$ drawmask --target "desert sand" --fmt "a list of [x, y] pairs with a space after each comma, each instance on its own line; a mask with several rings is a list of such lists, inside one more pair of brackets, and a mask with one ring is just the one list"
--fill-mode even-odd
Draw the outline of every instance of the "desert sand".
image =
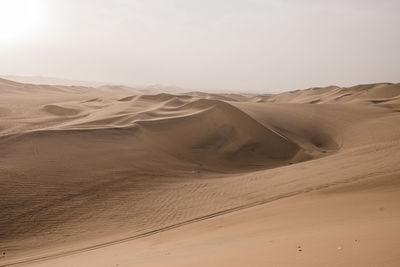
[[274, 95], [215, 94], [199, 92], [175, 94], [146, 91], [117, 85], [100, 87], [37, 85], [0, 79], [0, 266], [400, 266], [400, 123], [400, 84], [380, 83], [343, 88], [335, 86], [292, 91]]

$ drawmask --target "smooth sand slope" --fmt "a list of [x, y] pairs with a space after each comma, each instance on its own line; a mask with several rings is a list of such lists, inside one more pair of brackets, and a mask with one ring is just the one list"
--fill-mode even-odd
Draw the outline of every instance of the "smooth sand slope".
[[399, 236], [399, 208], [398, 193], [400, 189], [399, 174], [366, 179], [362, 181], [320, 190], [316, 192], [288, 198], [191, 224], [150, 236], [68, 256], [32, 263], [33, 267], [68, 266], [82, 267], [90, 265], [95, 266], [152, 266], [398, 266], [400, 259], [398, 251], [400, 245]]
[[197, 92], [175, 95], [165, 93], [146, 95], [127, 87], [118, 86], [97, 88], [69, 86], [30, 85], [0, 79], [0, 244], [1, 250], [0, 266], [16, 263], [28, 266], [122, 266], [243, 266], [247, 263], [252, 266], [344, 266], [398, 266], [400, 261], [396, 253], [400, 250], [398, 226], [400, 222], [399, 196], [400, 159], [400, 84], [375, 84], [344, 88], [332, 87], [301, 90], [275, 95], [245, 96], [234, 94], [208, 94]]

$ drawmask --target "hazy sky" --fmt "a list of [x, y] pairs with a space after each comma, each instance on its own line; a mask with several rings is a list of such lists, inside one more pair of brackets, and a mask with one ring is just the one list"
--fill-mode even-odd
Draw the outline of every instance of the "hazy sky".
[[334, 84], [345, 86], [355, 84], [387, 81], [400, 82], [400, 0], [394, 0], [183, 0], [0, 0], [0, 74], [52, 76], [83, 80], [106, 81], [139, 84], [166, 84], [192, 88], [210, 88], [269, 92]]

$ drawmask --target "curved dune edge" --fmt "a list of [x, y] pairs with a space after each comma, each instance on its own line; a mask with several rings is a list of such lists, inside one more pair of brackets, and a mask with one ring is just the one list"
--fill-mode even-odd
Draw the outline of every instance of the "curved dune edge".
[[[304, 103], [257, 101], [248, 96], [204, 94], [194, 93], [183, 95], [160, 94], [134, 97], [117, 101], [136, 94], [121, 92], [111, 95], [105, 90], [96, 92], [94, 88], [38, 86], [8, 83], [7, 88], [1, 92], [0, 107], [7, 111], [0, 122], [0, 174], [2, 185], [0, 203], [3, 208], [0, 212], [0, 241], [7, 255], [0, 259], [0, 264], [18, 259], [62, 251], [70, 251], [163, 229], [185, 222], [218, 214], [256, 203], [261, 203], [358, 180], [398, 172], [400, 122], [395, 85], [362, 86], [353, 88], [354, 101], [339, 103], [330, 102], [324, 96], [336, 97], [337, 88], [313, 90], [312, 96], [323, 100], [312, 104]], [[80, 113], [66, 115], [45, 114], [42, 108], [49, 105], [71, 109]], [[9, 106], [12, 101], [22, 108]]]

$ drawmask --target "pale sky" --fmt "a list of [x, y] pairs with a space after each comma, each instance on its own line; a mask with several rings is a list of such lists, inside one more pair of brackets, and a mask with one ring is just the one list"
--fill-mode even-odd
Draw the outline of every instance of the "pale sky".
[[266, 92], [271, 92], [335, 84], [345, 86], [363, 83], [388, 82], [400, 82], [400, 0], [185, 0], [0, 0], [0, 75], [35, 75], [94, 81], [105, 81], [136, 84], [166, 84], [198, 89], [204, 88]]

